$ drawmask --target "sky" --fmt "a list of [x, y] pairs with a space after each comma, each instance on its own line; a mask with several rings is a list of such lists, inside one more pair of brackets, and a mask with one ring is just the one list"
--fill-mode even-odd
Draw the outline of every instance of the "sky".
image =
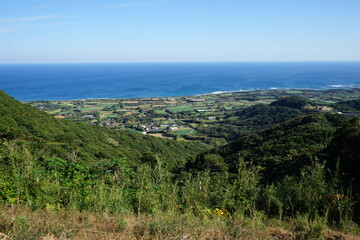
[[85, 62], [200, 62], [255, 61], [360, 61], [360, 0], [181, 0], [0, 0], [0, 63], [62, 63]]

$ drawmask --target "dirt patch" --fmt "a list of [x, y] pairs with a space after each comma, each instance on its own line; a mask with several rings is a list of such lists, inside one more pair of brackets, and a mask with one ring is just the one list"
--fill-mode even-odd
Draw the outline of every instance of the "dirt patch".
[[163, 136], [161, 133], [156, 133], [158, 134], [148, 134], [148, 135], [160, 138], [164, 138], [171, 139], [173, 138]]
[[324, 235], [324, 239], [329, 240], [360, 240], [360, 237], [358, 236], [351, 235], [342, 233], [335, 232], [333, 231], [327, 230]]
[[268, 235], [272, 237], [272, 239], [281, 240], [294, 240], [295, 238], [295, 236], [290, 232], [280, 228], [271, 228], [266, 231]]

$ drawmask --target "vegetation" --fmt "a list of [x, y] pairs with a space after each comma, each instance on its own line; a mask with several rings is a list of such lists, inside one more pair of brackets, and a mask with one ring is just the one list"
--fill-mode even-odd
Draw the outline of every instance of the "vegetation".
[[[150, 98], [120, 99], [94, 99], [67, 101], [43, 101], [29, 102], [30, 105], [47, 112], [58, 118], [66, 118], [70, 120], [83, 122], [115, 129], [131, 129], [159, 137], [171, 138], [182, 141], [189, 140], [199, 140], [214, 146], [218, 146], [239, 138], [247, 134], [269, 127], [273, 125], [313, 111], [335, 111], [334, 104], [342, 101], [353, 100], [360, 97], [360, 89], [341, 89], [321, 91], [304, 89], [306, 90], [295, 90], [251, 91], [224, 93], [186, 97]], [[359, 114], [359, 109], [350, 111], [352, 115]], [[194, 131], [181, 131], [190, 129]]]
[[[15, 100], [1, 92], [0, 97], [0, 213], [0, 237], [19, 239], [37, 239], [43, 237], [79, 239], [119, 238], [124, 237], [131, 239], [148, 238], [167, 239], [171, 238], [186, 239], [312, 239], [320, 238], [335, 239], [356, 239], [359, 235], [360, 211], [359, 166], [360, 118], [348, 119], [341, 114], [313, 112], [308, 108], [309, 102], [299, 105], [303, 98], [281, 99], [269, 106], [259, 105], [237, 112], [227, 120], [239, 121], [238, 126], [249, 126], [249, 134], [241, 133], [240, 138], [223, 146], [211, 148], [197, 141], [183, 142], [164, 139], [58, 119]], [[37, 224], [40, 220], [46, 224]]]
[[303, 109], [311, 102], [307, 99], [302, 97], [296, 96], [289, 96], [291, 97], [283, 98], [270, 104], [272, 106], [280, 106], [292, 108], [301, 110], [302, 109]]
[[[299, 116], [308, 114], [312, 112], [312, 110], [306, 109], [299, 109], [290, 105], [283, 104], [283, 99], [273, 102], [269, 105], [261, 104], [257, 104], [239, 111], [235, 111], [234, 113], [229, 113], [221, 120], [214, 124], [198, 128], [199, 131], [209, 136], [220, 138], [221, 137], [227, 140], [235, 140], [241, 137], [270, 127], [274, 125]], [[305, 100], [302, 98], [297, 98], [302, 102]]]
[[358, 99], [355, 100], [341, 101], [333, 105], [333, 107], [337, 109], [338, 111], [347, 112], [356, 112], [360, 111], [360, 100]]
[[64, 210], [42, 210], [34, 211], [25, 207], [17, 206], [12, 208], [0, 207], [0, 237], [4, 239], [85, 239], [93, 240], [104, 239], [198, 239], [240, 239], [259, 240], [282, 239], [315, 239], [322, 235], [324, 239], [347, 239], [354, 240], [359, 239], [356, 235], [358, 231], [355, 226], [349, 226], [346, 232], [342, 232], [326, 229], [326, 225], [319, 219], [310, 223], [303, 216], [296, 219], [286, 219], [286, 221], [266, 220], [262, 214], [251, 218], [243, 218], [239, 217], [227, 218], [203, 215], [196, 217], [184, 214], [180, 215], [176, 214], [148, 215], [124, 215], [104, 213], [94, 213]]
[[119, 130], [115, 131], [100, 127], [87, 124], [60, 119], [56, 119], [49, 115], [24, 104], [19, 103], [4, 93], [0, 91], [0, 137], [5, 141], [9, 141], [13, 144], [20, 145], [24, 145], [31, 153], [36, 152], [44, 152], [45, 156], [54, 156], [79, 162], [95, 162], [99, 159], [125, 158], [131, 160], [135, 165], [140, 157], [145, 153], [150, 152], [157, 154], [165, 159], [169, 159], [168, 163], [172, 163], [171, 159], [183, 160], [187, 157], [200, 152], [209, 147], [200, 143], [184, 143], [171, 141], [132, 133]]

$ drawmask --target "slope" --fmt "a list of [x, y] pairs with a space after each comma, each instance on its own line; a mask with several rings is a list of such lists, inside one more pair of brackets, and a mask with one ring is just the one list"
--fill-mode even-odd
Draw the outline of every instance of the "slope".
[[26, 145], [35, 152], [41, 151], [47, 156], [52, 156], [84, 162], [93, 162], [99, 159], [111, 159], [120, 157], [135, 161], [141, 158], [144, 153], [150, 152], [157, 155], [167, 161], [170, 165], [175, 164], [175, 159], [182, 160], [190, 156], [209, 148], [207, 145], [196, 142], [179, 142], [131, 133], [118, 130], [114, 131], [104, 128], [90, 125], [83, 123], [76, 123], [61, 119], [56, 119], [52, 116], [17, 101], [0, 91], [0, 137], [2, 144], [5, 141], [11, 141]]

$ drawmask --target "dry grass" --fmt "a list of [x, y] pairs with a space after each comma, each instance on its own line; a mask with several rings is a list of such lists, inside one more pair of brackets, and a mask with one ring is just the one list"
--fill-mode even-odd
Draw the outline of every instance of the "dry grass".
[[148, 135], [160, 138], [171, 139], [172, 139], [172, 137], [168, 137], [164, 136], [160, 133], [155, 133], [157, 134], [148, 134]]
[[[169, 213], [162, 216], [113, 215], [108, 213], [98, 214], [65, 210], [55, 211], [50, 211], [42, 210], [32, 211], [25, 207], [0, 207], [0, 240], [11, 239], [40, 239], [44, 240], [73, 239], [87, 239], [91, 240], [106, 239], [176, 239], [180, 240], [215, 239], [223, 240], [230, 239], [276, 239], [280, 240], [301, 239], [305, 239], [292, 229], [291, 225], [284, 225], [284, 228], [271, 224], [266, 225], [257, 223], [258, 219], [213, 219], [184, 214], [182, 215]], [[355, 240], [360, 239], [360, 237], [348, 234], [336, 232], [329, 230], [324, 230], [320, 239], [329, 239], [327, 240], [344, 239]]]

